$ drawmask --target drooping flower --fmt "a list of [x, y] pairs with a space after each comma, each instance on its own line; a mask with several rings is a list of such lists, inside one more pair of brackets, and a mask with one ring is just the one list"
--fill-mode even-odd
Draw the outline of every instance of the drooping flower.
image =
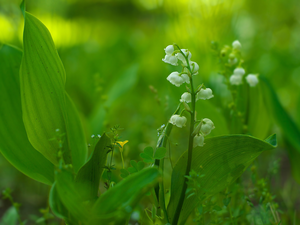
[[191, 94], [188, 92], [186, 92], [182, 94], [181, 97], [180, 102], [184, 102], [189, 103], [191, 102]]
[[169, 45], [164, 49], [167, 56], [168, 55], [172, 55], [174, 51], [174, 46], [173, 45]]
[[204, 118], [202, 121], [203, 125], [202, 123], [201, 130], [200, 130], [204, 136], [208, 135], [215, 127], [213, 122], [209, 119], [208, 118]]
[[176, 72], [172, 72], [167, 78], [168, 81], [172, 84], [178, 87], [186, 81], [183, 77], [180, 76], [180, 73]]
[[235, 69], [233, 73], [234, 75], [238, 75], [243, 76], [245, 74], [245, 70], [241, 67], [239, 67]]
[[181, 77], [184, 79], [185, 83], [190, 84], [190, 76], [189, 78], [188, 74], [183, 73], [182, 75], [181, 73]]
[[204, 147], [204, 136], [200, 134], [196, 135], [195, 134], [193, 141], [193, 148], [194, 148], [198, 146], [202, 147], [203, 145]]
[[165, 54], [165, 58], [161, 60], [164, 61], [166, 63], [170, 64], [174, 66], [177, 66], [178, 64], [178, 60], [175, 56], [167, 54], [166, 56]]
[[170, 119], [170, 123], [177, 126], [177, 127], [182, 128], [184, 126], [185, 126], [187, 120], [186, 117], [177, 115], [173, 115]]
[[205, 88], [207, 89], [202, 89], [198, 92], [196, 96], [196, 100], [203, 99], [201, 100], [206, 100], [211, 98], [215, 96], [212, 94], [212, 90], [209, 88]]
[[241, 44], [238, 40], [235, 40], [232, 44], [233, 49], [240, 50], [241, 50], [242, 45]]
[[247, 75], [246, 79], [248, 83], [251, 87], [255, 87], [258, 83], [259, 81], [257, 75], [252, 74], [248, 74], [250, 75]]
[[[185, 58], [182, 54], [181, 52], [179, 53], [176, 53], [175, 56], [176, 56], [178, 60], [182, 61], [182, 62], [186, 67], [187, 63], [187, 62]], [[188, 59], [189, 61], [192, 55], [190, 51], [187, 50], [189, 49], [182, 49], [180, 50], [182, 51], [184, 55], [188, 57]]]
[[230, 81], [231, 85], [238, 85], [242, 84], [242, 76], [234, 74], [232, 76], [231, 74]]

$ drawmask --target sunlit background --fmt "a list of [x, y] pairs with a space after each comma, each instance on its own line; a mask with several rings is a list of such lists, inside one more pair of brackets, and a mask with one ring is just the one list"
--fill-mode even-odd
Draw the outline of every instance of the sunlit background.
[[[230, 45], [235, 40], [242, 42], [242, 51], [245, 62], [244, 67], [247, 73], [257, 73], [268, 77], [276, 91], [283, 105], [296, 122], [300, 125], [300, 0], [276, 0], [272, 1], [250, 0], [142, 0], [55, 0], [47, 1], [27, 0], [27, 11], [34, 15], [46, 25], [50, 32], [65, 68], [67, 75], [66, 89], [76, 104], [85, 127], [87, 139], [93, 134], [100, 134], [118, 123], [124, 130], [121, 134], [123, 140], [130, 140], [125, 149], [125, 157], [133, 159], [138, 158], [138, 153], [146, 146], [155, 146], [157, 134], [157, 128], [166, 123], [176, 107], [181, 94], [185, 90], [184, 86], [177, 88], [169, 83], [166, 78], [175, 68], [162, 62], [165, 46], [176, 43], [182, 48], [188, 48], [192, 53], [192, 59], [200, 65], [199, 74], [196, 79], [197, 83], [203, 82], [208, 86], [214, 83], [219, 69], [217, 61], [211, 50], [211, 41], [218, 42], [219, 46]], [[14, 191], [17, 200], [27, 206], [23, 211], [38, 214], [37, 209], [46, 206], [45, 193], [49, 192], [47, 187], [30, 180], [15, 169], [0, 155], [0, 190], [10, 186]], [[0, 42], [17, 46], [22, 49], [22, 38], [23, 18], [19, 8], [20, 0], [0, 0]], [[211, 136], [226, 134], [225, 119], [220, 115], [216, 120], [218, 125]], [[7, 202], [0, 201], [0, 217], [6, 207]], [[287, 156], [279, 151], [278, 156], [288, 163]], [[218, 106], [212, 108], [212, 103], [204, 103], [213, 110], [218, 111]], [[227, 95], [219, 90], [215, 90], [216, 95]]]

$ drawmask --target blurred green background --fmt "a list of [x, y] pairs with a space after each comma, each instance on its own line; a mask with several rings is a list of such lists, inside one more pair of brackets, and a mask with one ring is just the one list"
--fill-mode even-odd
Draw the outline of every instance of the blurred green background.
[[[146, 146], [155, 146], [157, 135], [157, 128], [166, 123], [178, 104], [180, 96], [185, 90], [184, 86], [178, 88], [170, 84], [165, 78], [176, 69], [162, 62], [165, 47], [176, 42], [180, 47], [189, 49], [193, 55], [192, 60], [198, 62], [200, 69], [195, 83], [203, 83], [210, 88], [216, 81], [219, 68], [217, 61], [211, 50], [211, 41], [217, 41], [220, 46], [229, 45], [237, 38], [242, 44], [242, 51], [245, 62], [246, 73], [259, 73], [268, 78], [277, 92], [280, 101], [299, 126], [300, 124], [300, 1], [294, 0], [279, 0], [269, 1], [247, 0], [236, 1], [230, 0], [102, 0], [55, 0], [47, 1], [27, 0], [27, 11], [33, 14], [46, 25], [51, 33], [67, 74], [66, 89], [76, 104], [84, 124], [88, 141], [92, 144], [91, 134], [100, 134], [117, 124], [124, 128], [121, 140], [129, 140], [124, 153], [128, 163], [130, 159], [139, 159], [138, 154]], [[46, 207], [46, 196], [48, 188], [29, 179], [12, 167], [4, 158], [0, 155], [0, 190], [10, 186], [14, 191], [15, 199], [23, 204], [23, 213], [32, 212], [38, 215], [37, 208]], [[20, 1], [14, 0], [0, 0], [0, 42], [17, 46], [21, 49], [23, 20], [19, 7]], [[211, 136], [228, 133], [225, 119], [221, 112], [222, 105], [218, 101], [218, 97], [229, 94], [221, 90], [213, 89], [216, 99], [211, 102], [206, 102], [201, 106], [218, 116], [202, 115], [215, 121], [216, 127]], [[262, 157], [261, 161], [266, 160], [281, 160], [283, 180], [282, 178], [277, 186], [282, 187], [286, 184], [280, 182], [288, 180], [289, 189], [283, 189], [282, 196], [294, 193], [287, 155], [280, 146], [276, 151]], [[181, 134], [178, 129], [175, 138], [180, 148], [186, 143]], [[0, 200], [0, 217], [7, 206], [7, 201]], [[279, 135], [279, 142], [281, 135], [279, 129], [274, 125], [270, 131]], [[288, 202], [282, 197], [284, 207], [288, 207]], [[261, 170], [268, 170], [267, 166]]]

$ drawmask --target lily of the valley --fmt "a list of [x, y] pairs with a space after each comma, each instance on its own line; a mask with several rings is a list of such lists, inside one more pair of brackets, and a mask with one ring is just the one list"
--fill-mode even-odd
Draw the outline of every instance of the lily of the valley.
[[202, 89], [198, 92], [196, 96], [196, 100], [200, 99], [205, 100], [215, 97], [214, 96], [212, 93], [212, 90], [209, 88], [205, 88], [207, 89]]
[[247, 75], [246, 79], [248, 83], [251, 87], [255, 87], [258, 83], [259, 81], [257, 75], [252, 74], [248, 74], [250, 75]]
[[198, 146], [202, 147], [203, 145], [204, 147], [204, 136], [200, 134], [196, 135], [195, 134], [193, 141], [193, 148], [194, 148]]
[[183, 54], [189, 58], [188, 59], [189, 61], [192, 55], [187, 49], [182, 49], [180, 50], [184, 53], [182, 54], [181, 52], [175, 54], [176, 58], [181, 61], [182, 61], [182, 63], [186, 66], [187, 66], [187, 62], [184, 56], [183, 55]]
[[181, 73], [174, 71], [176, 72], [172, 72], [167, 78], [168, 81], [172, 84], [178, 87], [182, 84], [185, 83], [190, 83], [189, 78], [187, 74], [179, 74]]
[[182, 94], [181, 97], [180, 102], [184, 102], [189, 103], [191, 102], [191, 94], [188, 92], [186, 92]]
[[213, 122], [210, 119], [206, 118], [202, 120], [203, 122], [202, 127], [201, 125], [201, 130], [200, 130], [204, 136], [208, 135], [215, 127]]
[[235, 40], [232, 44], [233, 49], [240, 50], [241, 50], [242, 46], [240, 42], [237, 40]]
[[184, 125], [185, 127], [185, 125], [187, 121], [186, 117], [177, 115], [173, 115], [170, 119], [170, 123], [180, 128], [182, 128]]
[[233, 72], [233, 75], [231, 75], [230, 80], [229, 79], [231, 85], [241, 85], [242, 83], [243, 75], [245, 74], [245, 70], [241, 67], [236, 68]]
[[169, 45], [164, 49], [166, 54], [164, 59], [161, 60], [164, 61], [166, 63], [170, 64], [174, 66], [177, 66], [178, 65], [178, 61], [177, 57], [176, 57], [173, 55], [172, 55], [174, 51], [174, 47], [173, 45]]

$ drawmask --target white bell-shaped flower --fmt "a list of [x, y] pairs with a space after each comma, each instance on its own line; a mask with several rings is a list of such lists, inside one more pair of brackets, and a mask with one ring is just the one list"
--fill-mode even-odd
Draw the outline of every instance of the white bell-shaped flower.
[[170, 123], [177, 126], [177, 127], [182, 128], [184, 125], [185, 127], [185, 125], [187, 121], [186, 117], [177, 115], [173, 115], [170, 119]]
[[169, 45], [164, 49], [167, 56], [168, 55], [172, 55], [174, 51], [174, 46], [173, 45]]
[[248, 83], [251, 87], [255, 87], [258, 83], [259, 81], [257, 75], [252, 74], [248, 74], [250, 75], [247, 75], [246, 79]]
[[203, 125], [202, 123], [201, 130], [200, 130], [204, 136], [208, 135], [215, 127], [213, 122], [209, 119], [208, 118], [204, 118], [202, 121]]
[[213, 93], [212, 95], [212, 90], [209, 88], [205, 88], [207, 89], [202, 89], [198, 92], [196, 96], [196, 100], [203, 99], [201, 100], [206, 100], [214, 97]]
[[186, 74], [181, 74], [181, 77], [184, 79], [185, 83], [190, 84], [190, 79], [188, 75]]
[[199, 66], [196, 62], [191, 61], [189, 62], [190, 66], [190, 67], [192, 71], [193, 76], [194, 75], [197, 75], [198, 74]]
[[184, 102], [189, 103], [191, 102], [191, 94], [188, 92], [184, 92], [181, 96], [180, 102]]
[[196, 135], [195, 134], [193, 141], [193, 148], [197, 147], [198, 146], [202, 147], [203, 145], [204, 147], [204, 136], [203, 136], [200, 134]]
[[237, 40], [235, 40], [232, 44], [233, 49], [240, 50], [241, 50], [242, 46], [240, 42]]
[[167, 78], [168, 81], [172, 84], [178, 87], [185, 82], [185, 79], [180, 76], [180, 73], [176, 72], [172, 72]]
[[177, 58], [178, 59], [186, 66], [187, 64], [187, 62], [184, 56], [183, 55], [183, 54], [189, 58], [188, 59], [189, 61], [192, 55], [187, 49], [182, 49], [180, 50], [184, 53], [182, 54], [181, 52], [175, 54], [175, 55]]
[[230, 58], [229, 57], [228, 62], [230, 65], [235, 65], [238, 61], [238, 59], [236, 58]]
[[234, 74], [232, 76], [231, 74], [230, 81], [231, 85], [241, 85], [242, 83], [242, 76]]
[[239, 67], [235, 69], [233, 73], [234, 75], [238, 75], [243, 76], [245, 74], [245, 70], [241, 67]]
[[166, 63], [170, 64], [174, 66], [177, 66], [178, 64], [178, 60], [175, 56], [171, 55], [167, 55], [169, 54], [165, 55], [165, 58], [161, 60], [164, 61]]

